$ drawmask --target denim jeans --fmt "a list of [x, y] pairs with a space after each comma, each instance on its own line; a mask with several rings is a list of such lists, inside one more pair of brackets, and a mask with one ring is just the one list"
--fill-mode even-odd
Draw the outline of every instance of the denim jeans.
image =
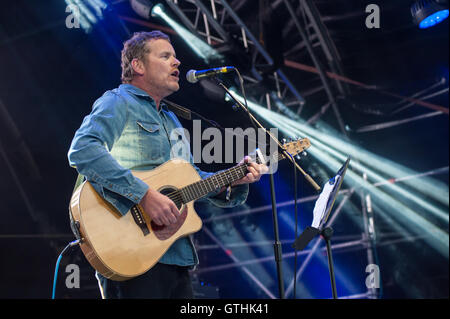
[[126, 281], [113, 281], [103, 277], [100, 273], [96, 272], [96, 276], [102, 293], [102, 298], [107, 299], [193, 299], [193, 290], [188, 267], [158, 263], [144, 274]]

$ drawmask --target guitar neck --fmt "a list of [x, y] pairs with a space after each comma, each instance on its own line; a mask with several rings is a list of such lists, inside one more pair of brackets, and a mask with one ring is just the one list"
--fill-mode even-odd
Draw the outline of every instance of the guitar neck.
[[[244, 177], [247, 173], [247, 163], [243, 163], [221, 172], [215, 174], [205, 179], [192, 184], [188, 185], [183, 188], [179, 189], [183, 203], [187, 203], [191, 201], [199, 199], [205, 196], [211, 192], [215, 191], [225, 186], [231, 185], [234, 182]], [[271, 158], [272, 163], [280, 160], [285, 158], [285, 156], [276, 152]], [[256, 161], [257, 163], [261, 163], [260, 159], [257, 156]]]

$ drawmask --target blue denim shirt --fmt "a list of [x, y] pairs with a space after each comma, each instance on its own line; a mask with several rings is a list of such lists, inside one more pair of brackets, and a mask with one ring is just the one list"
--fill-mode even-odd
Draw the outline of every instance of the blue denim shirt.
[[[94, 103], [92, 111], [89, 115], [85, 117], [80, 128], [76, 132], [68, 153], [69, 163], [92, 184], [93, 188], [106, 200], [110, 203], [124, 216], [133, 205], [138, 204], [149, 188], [147, 184], [132, 175], [131, 170], [151, 170], [172, 158], [181, 157], [193, 164], [189, 143], [180, 122], [174, 113], [168, 110], [162, 102], [158, 111], [155, 102], [146, 92], [130, 84], [122, 84], [118, 88], [108, 91]], [[189, 237], [184, 237], [176, 241], [169, 249], [160, 260], [161, 263], [190, 266], [198, 264], [198, 258], [193, 244]], [[215, 205], [221, 207], [231, 207], [241, 204], [246, 200], [248, 193], [248, 184], [232, 187], [231, 198], [227, 201], [224, 196], [216, 191], [208, 195], [207, 199]], [[203, 172], [193, 165], [203, 180], [214, 173]], [[180, 141], [182, 148], [180, 152]]]

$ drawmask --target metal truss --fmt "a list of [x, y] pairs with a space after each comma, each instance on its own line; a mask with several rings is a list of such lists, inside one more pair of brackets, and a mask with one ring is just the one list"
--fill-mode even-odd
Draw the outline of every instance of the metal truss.
[[[242, 63], [252, 65], [244, 74], [244, 78], [252, 84], [259, 84], [258, 89], [249, 92], [255, 100], [269, 108], [284, 113], [284, 109], [275, 107], [280, 101], [300, 114], [306, 102], [304, 97], [293, 83], [282, 70], [282, 66], [286, 66], [284, 59], [280, 66], [269, 53], [261, 38], [257, 37], [236, 12], [248, 3], [244, 0], [232, 1], [230, 5], [226, 0], [166, 0], [167, 5], [173, 10], [182, 22], [189, 30], [205, 40], [209, 44], [220, 51], [233, 51], [243, 57]], [[284, 42], [297, 44], [285, 49], [282, 53], [283, 57], [307, 55], [312, 59], [322, 84], [316, 88], [305, 90], [305, 95], [325, 91], [328, 101], [314, 117], [314, 121], [318, 120], [325, 112], [330, 105], [333, 109], [342, 133], [346, 136], [345, 124], [339, 111], [335, 96], [344, 97], [347, 93], [347, 84], [336, 79], [331, 80], [327, 77], [326, 69], [337, 75], [342, 75], [342, 68], [339, 55], [316, 7], [311, 0], [303, 0], [297, 1], [281, 0], [266, 2], [261, 0], [259, 11], [264, 3], [271, 8], [265, 9], [274, 11], [287, 17], [288, 21], [281, 32]], [[296, 67], [289, 63], [289, 67]]]
[[[196, 35], [225, 56], [239, 57], [237, 66], [252, 89], [247, 92], [254, 100], [274, 111], [292, 115], [292, 109], [298, 117], [307, 104], [305, 98], [319, 93], [325, 96], [326, 100], [322, 106], [317, 108], [314, 115], [306, 121], [311, 124], [319, 120], [331, 106], [337, 121], [340, 131], [346, 138], [348, 133], [337, 102], [338, 98], [345, 98], [349, 93], [348, 83], [357, 84], [344, 76], [340, 57], [325, 25], [325, 20], [312, 0], [277, 0], [273, 1], [259, 0], [259, 11], [254, 13], [259, 15], [263, 5], [287, 19], [281, 32], [284, 42], [294, 44], [282, 51], [283, 60], [281, 64], [277, 61], [277, 57], [271, 56], [268, 48], [261, 37], [238, 12], [242, 13], [247, 5], [254, 5], [256, 1], [243, 0], [207, 0], [165, 0], [165, 2], [189, 31]], [[379, 243], [376, 238], [374, 218], [369, 195], [363, 191], [347, 190], [341, 203], [330, 220], [329, 225], [333, 223], [345, 203], [354, 193], [360, 196], [362, 222], [364, 230], [359, 239], [334, 245], [335, 249], [358, 247], [366, 250], [368, 264], [374, 264], [374, 252]], [[198, 269], [196, 273], [218, 270], [236, 266], [242, 267], [247, 276], [272, 299], [272, 293], [245, 266], [253, 261], [243, 262], [230, 255], [233, 261], [230, 265], [213, 266], [208, 269]], [[302, 95], [296, 86], [281, 69], [286, 67], [308, 72], [314, 76], [315, 86], [302, 82]], [[313, 254], [319, 247], [320, 242], [318, 239], [311, 250], [300, 252], [308, 255], [300, 268], [298, 276], [302, 274]], [[219, 247], [226, 252], [226, 246], [205, 226], [203, 230], [215, 243]], [[377, 298], [375, 289], [370, 289], [362, 294], [343, 298]], [[251, 213], [247, 211], [215, 217], [205, 221], [205, 224], [219, 218], [230, 218]], [[361, 128], [360, 131], [378, 129], [400, 124], [396, 122], [374, 127]], [[252, 212], [270, 209], [270, 206], [251, 209]], [[286, 297], [292, 290], [293, 282], [286, 290]], [[313, 200], [317, 197], [300, 199], [299, 202]], [[441, 114], [437, 112], [420, 117], [429, 117]], [[280, 205], [293, 205], [290, 201]], [[287, 108], [279, 107], [281, 101]], [[273, 259], [273, 257], [266, 257], [264, 261]], [[312, 61], [314, 66], [306, 65]]]
[[[232, 52], [242, 58], [242, 67], [246, 64], [251, 66], [242, 72], [245, 80], [252, 84], [265, 82], [264, 86], [259, 86], [257, 92], [249, 92], [260, 104], [264, 101], [270, 110], [275, 103], [281, 100], [287, 105], [300, 107], [305, 104], [305, 100], [294, 85], [288, 78], [280, 67], [276, 66], [273, 59], [255, 35], [233, 9], [237, 3], [230, 4], [225, 0], [212, 0], [208, 1], [194, 0], [165, 0], [169, 7], [173, 10], [188, 29], [202, 38], [209, 44], [225, 55]], [[238, 5], [242, 5], [246, 1], [240, 1]]]
[[[377, 234], [374, 221], [374, 214], [371, 203], [370, 196], [361, 189], [342, 189], [338, 194], [344, 196], [332, 214], [325, 227], [331, 227], [342, 211], [345, 204], [352, 196], [359, 195], [361, 202], [363, 233], [344, 236], [336, 236], [332, 239], [333, 243], [331, 247], [334, 254], [359, 250], [366, 250], [367, 265], [376, 264], [375, 251], [377, 247], [384, 246], [406, 241], [421, 240], [427, 236], [414, 236], [410, 234], [384, 233]], [[207, 226], [216, 221], [244, 216], [252, 214], [265, 212], [271, 209], [269, 205], [227, 214], [220, 214], [205, 220], [202, 230], [214, 243], [213, 245], [197, 245], [198, 251], [204, 250], [221, 249], [231, 258], [232, 262], [213, 266], [201, 267], [194, 271], [195, 276], [205, 273], [221, 271], [235, 268], [239, 268], [270, 298], [275, 298], [272, 293], [246, 266], [274, 261], [274, 256], [270, 256], [246, 260], [240, 260], [229, 251], [233, 248], [271, 245], [273, 242], [266, 241], [230, 244], [224, 244]], [[283, 258], [292, 258], [298, 255], [302, 255], [302, 262], [298, 269], [296, 278], [292, 280], [285, 292], [286, 297], [292, 294], [294, 281], [298, 282], [315, 253], [321, 252], [326, 254], [326, 248], [319, 237], [309, 244], [310, 248], [302, 251], [281, 254]], [[449, 166], [395, 179], [391, 179], [372, 184], [375, 188], [383, 185], [401, 182], [411, 179], [445, 173], [449, 170]], [[368, 287], [366, 291], [359, 294], [348, 296], [339, 296], [340, 299], [351, 299], [364, 298], [375, 299], [379, 297], [376, 288]], [[298, 199], [296, 203], [303, 203], [315, 201], [319, 195], [315, 195]], [[276, 204], [278, 208], [294, 205], [294, 201], [288, 201]], [[284, 240], [281, 244], [291, 244], [294, 240]]]

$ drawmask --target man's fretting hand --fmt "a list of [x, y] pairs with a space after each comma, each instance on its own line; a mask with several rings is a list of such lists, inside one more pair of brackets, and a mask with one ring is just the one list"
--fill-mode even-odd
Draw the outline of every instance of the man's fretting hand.
[[238, 165], [245, 163], [248, 163], [247, 168], [248, 172], [247, 172], [246, 176], [232, 183], [232, 186], [243, 184], [247, 184], [252, 183], [259, 181], [262, 175], [267, 173], [269, 170], [266, 164], [258, 164], [255, 162], [251, 162], [251, 158], [249, 156], [245, 156], [240, 162]]

